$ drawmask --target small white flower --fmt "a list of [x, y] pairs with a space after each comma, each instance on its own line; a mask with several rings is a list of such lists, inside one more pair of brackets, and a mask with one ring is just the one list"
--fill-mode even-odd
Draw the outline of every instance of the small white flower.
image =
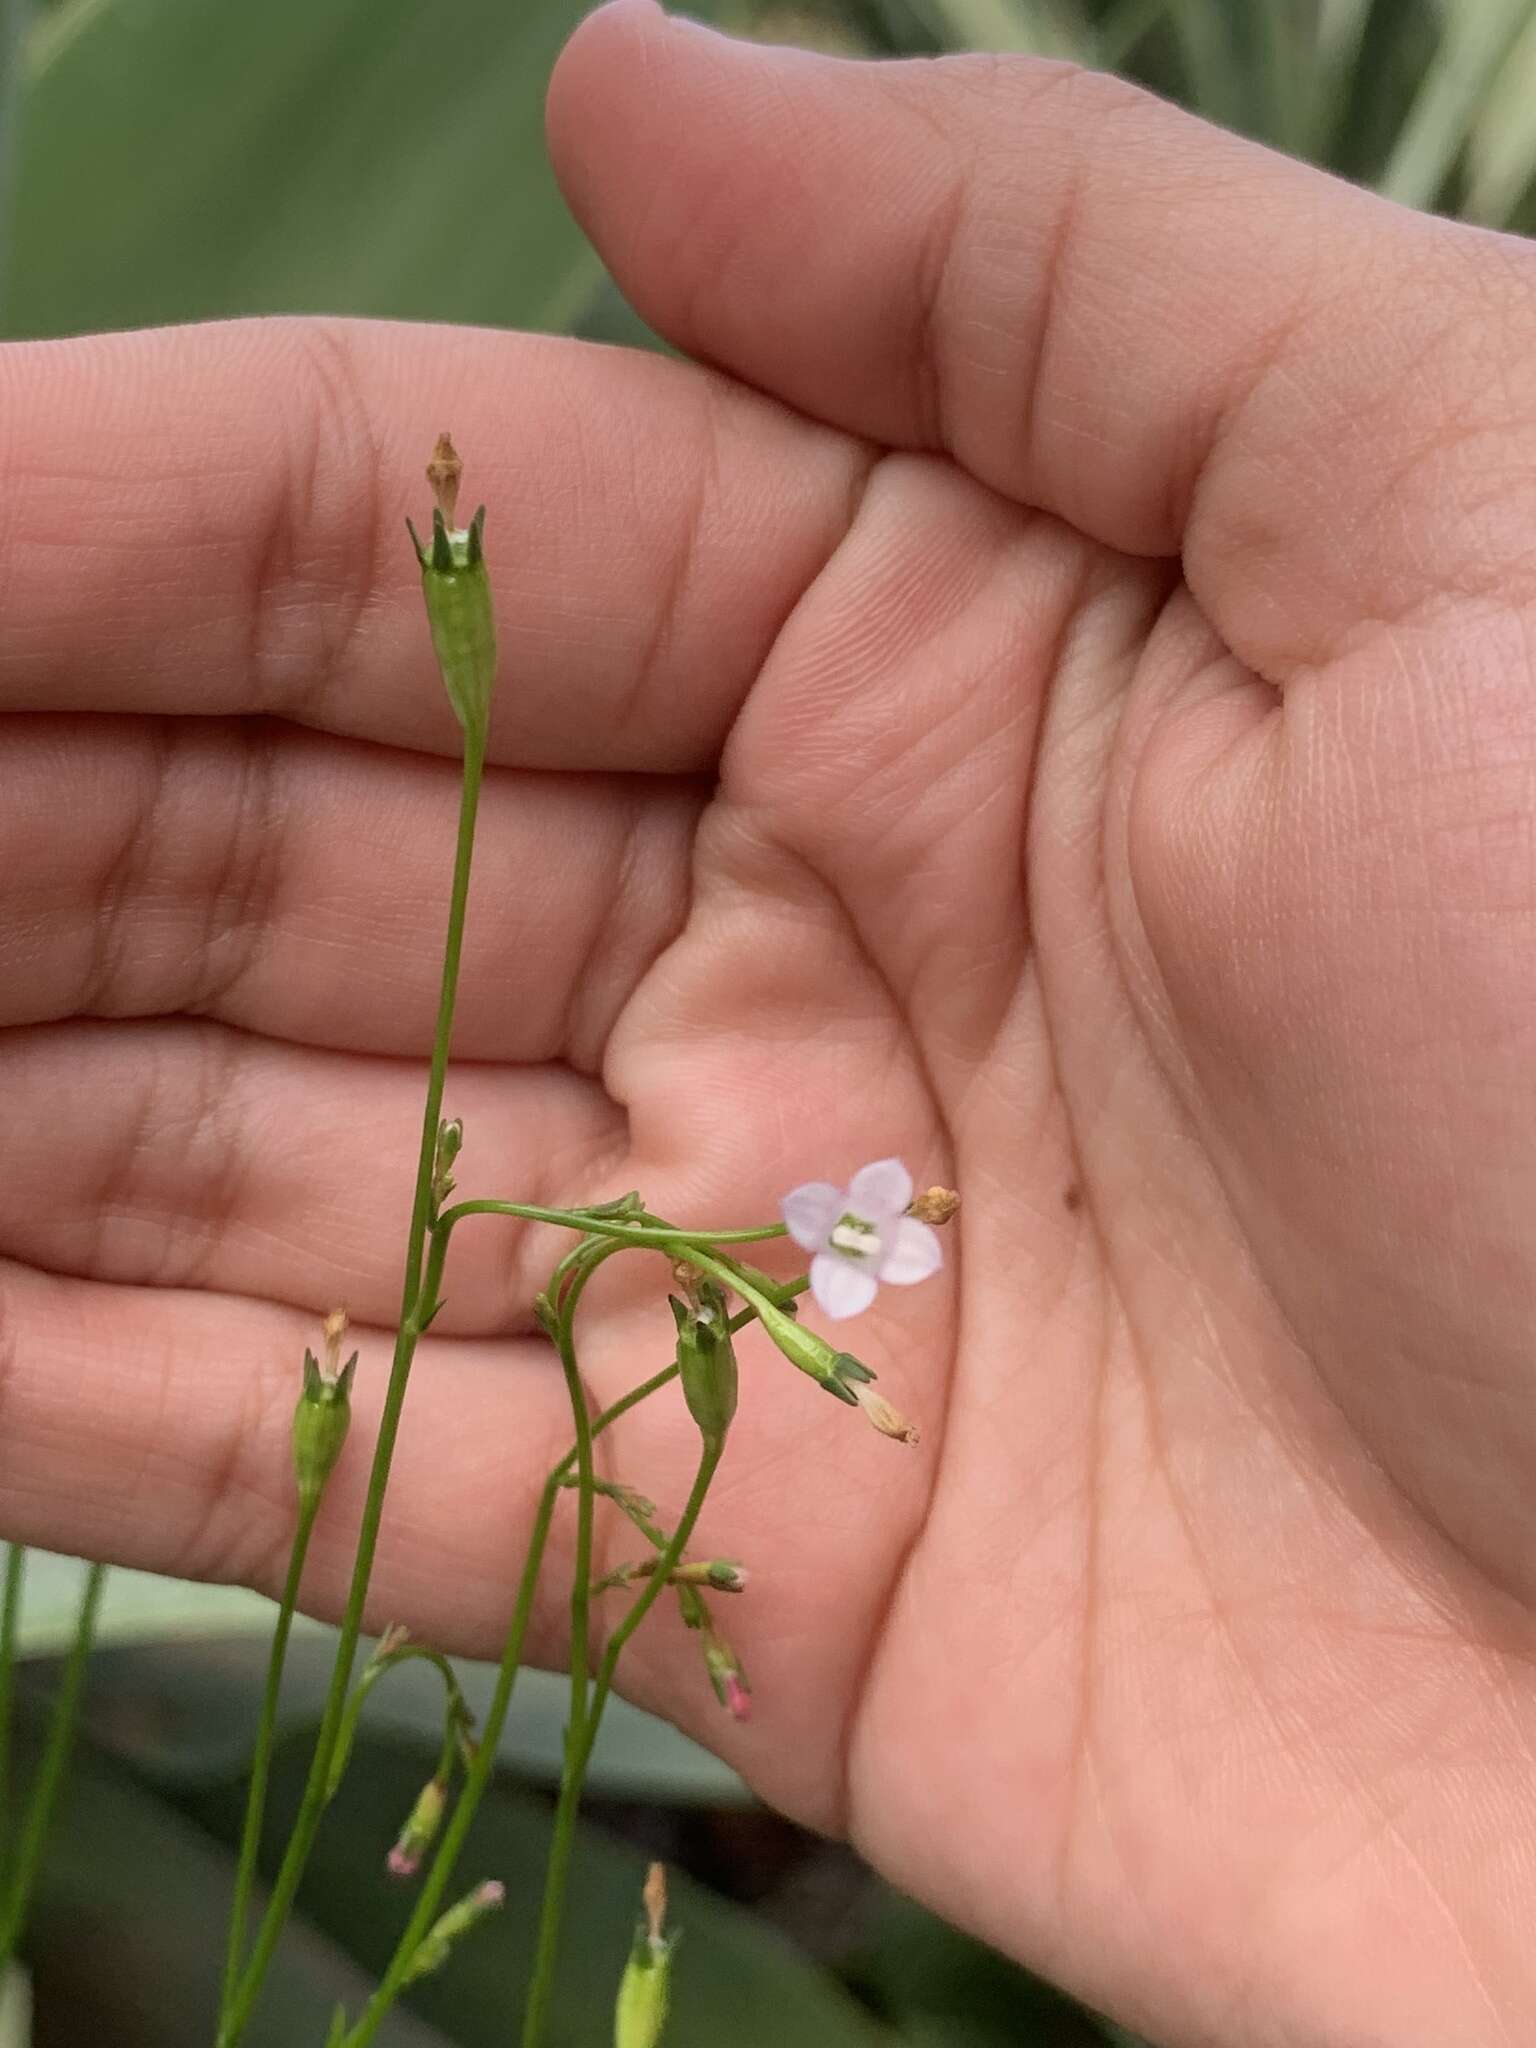
[[810, 1268], [811, 1292], [828, 1317], [842, 1320], [869, 1308], [881, 1283], [913, 1285], [941, 1269], [943, 1254], [935, 1230], [905, 1213], [913, 1198], [913, 1179], [899, 1159], [886, 1158], [859, 1169], [846, 1189], [815, 1181], [794, 1188], [781, 1201], [781, 1212], [791, 1238], [813, 1255]]

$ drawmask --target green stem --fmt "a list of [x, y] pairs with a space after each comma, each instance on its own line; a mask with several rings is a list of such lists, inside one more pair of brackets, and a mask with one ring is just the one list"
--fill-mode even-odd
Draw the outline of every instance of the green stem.
[[723, 1452], [724, 1437], [705, 1440], [695, 1480], [678, 1526], [658, 1560], [654, 1577], [646, 1584], [611, 1637], [600, 1664], [580, 1734], [570, 1731], [547, 1868], [533, 1974], [523, 2020], [522, 2048], [540, 2048], [552, 1994], [567, 1881], [581, 1796], [587, 1769], [621, 1652], [669, 1583], [670, 1573], [686, 1549]]
[[333, 1757], [327, 1789], [327, 1803], [336, 1796], [355, 1742], [356, 1733], [366, 1701], [374, 1685], [389, 1671], [409, 1661], [425, 1661], [441, 1675], [445, 1686], [446, 1729], [456, 1740], [461, 1729], [466, 1738], [472, 1736], [473, 1720], [449, 1658], [425, 1645], [406, 1643], [382, 1659], [376, 1657], [365, 1669], [351, 1693]]
[[717, 1232], [633, 1223], [623, 1218], [604, 1218], [600, 1213], [566, 1210], [486, 1199], [463, 1202], [444, 1212], [439, 1225], [451, 1229], [460, 1219], [477, 1214], [492, 1214], [558, 1225], [640, 1246], [661, 1249], [706, 1242], [714, 1245], [761, 1242], [787, 1236], [784, 1223], [743, 1230]]
[[574, 1284], [560, 1319], [557, 1342], [572, 1410], [575, 1432], [577, 1520], [571, 1601], [570, 1659], [571, 1705], [566, 1738], [568, 1749], [578, 1743], [585, 1729], [590, 1663], [590, 1629], [591, 1567], [595, 1513], [592, 1421], [574, 1350], [571, 1316], [576, 1292]]
[[218, 2031], [217, 2048], [234, 2048], [247, 2027], [307, 1863], [325, 1807], [332, 1758], [346, 1708], [400, 1420], [421, 1324], [422, 1266], [431, 1209], [433, 1172], [458, 983], [476, 821], [485, 754], [485, 731], [471, 728], [466, 735], [460, 817], [441, 983], [403, 1283], [401, 1318], [360, 1527], [353, 1575], [341, 1623], [334, 1666], [300, 1810], [255, 1940], [252, 1956]]
[[59, 1692], [53, 1707], [44, 1756], [28, 1807], [15, 1868], [0, 1918], [0, 1974], [10, 1960], [25, 1924], [45, 1845], [73, 1745], [84, 1682], [106, 1570], [104, 1564], [91, 1565], [80, 1605], [74, 1636]]
[[0, 1895], [8, 1880], [13, 1838], [10, 1822], [10, 1777], [13, 1704], [17, 1642], [27, 1553], [24, 1546], [13, 1543], [7, 1546], [3, 1596], [0, 1600]]
[[241, 1837], [220, 2004], [220, 2020], [228, 2013], [236, 1990], [248, 1932], [249, 1916], [276, 1733], [282, 1678], [299, 1589], [320, 1500], [318, 1493], [301, 1504], [269, 1656]]

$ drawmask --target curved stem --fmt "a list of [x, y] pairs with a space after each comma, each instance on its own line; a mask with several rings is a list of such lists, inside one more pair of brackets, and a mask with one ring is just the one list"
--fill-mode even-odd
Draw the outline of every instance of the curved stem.
[[704, 1242], [715, 1245], [762, 1242], [787, 1236], [786, 1226], [781, 1223], [751, 1229], [719, 1232], [631, 1222], [622, 1217], [604, 1217], [600, 1211], [565, 1210], [489, 1199], [465, 1201], [442, 1213], [438, 1226], [450, 1229], [461, 1219], [476, 1214], [490, 1214], [548, 1223], [641, 1246], [662, 1249]]
[[671, 1571], [686, 1549], [723, 1452], [724, 1438], [705, 1440], [694, 1483], [678, 1526], [658, 1560], [656, 1571], [632, 1604], [607, 1645], [579, 1735], [574, 1726], [567, 1736], [568, 1751], [554, 1825], [541, 1910], [533, 1975], [524, 2014], [521, 2048], [540, 2048], [553, 1987], [568, 1873], [585, 1776], [621, 1652], [668, 1584]]
[[217, 2035], [217, 2048], [234, 2048], [247, 2026], [310, 1855], [324, 1809], [332, 1759], [345, 1711], [377, 1544], [388, 1480], [415, 1349], [420, 1335], [423, 1254], [431, 1214], [432, 1184], [443, 1092], [452, 1030], [485, 747], [484, 732], [471, 729], [466, 736], [459, 826], [436, 1025], [403, 1282], [401, 1318], [360, 1527], [353, 1574], [341, 1623], [333, 1671], [300, 1810], [258, 1931], [251, 1958]]
[[52, 1714], [44, 1756], [28, 1807], [15, 1866], [0, 1919], [0, 1973], [9, 1961], [25, 1923], [48, 1834], [72, 1748], [106, 1566], [93, 1563], [88, 1574], [79, 1609], [74, 1637]]
[[221, 2021], [229, 2009], [237, 1986], [248, 1930], [249, 1915], [276, 1732], [282, 1677], [300, 1584], [319, 1503], [319, 1494], [302, 1499], [268, 1662], [237, 1865], [220, 2006]]

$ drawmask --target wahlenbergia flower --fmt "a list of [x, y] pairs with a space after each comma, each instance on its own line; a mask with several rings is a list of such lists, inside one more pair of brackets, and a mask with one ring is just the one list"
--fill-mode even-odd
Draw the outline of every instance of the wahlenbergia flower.
[[912, 1285], [939, 1271], [944, 1258], [939, 1240], [932, 1227], [905, 1213], [913, 1198], [913, 1179], [899, 1159], [889, 1157], [859, 1169], [845, 1189], [817, 1181], [796, 1187], [781, 1200], [781, 1212], [791, 1238], [813, 1255], [810, 1268], [811, 1291], [828, 1317], [841, 1320], [862, 1312], [873, 1303], [880, 1283]]

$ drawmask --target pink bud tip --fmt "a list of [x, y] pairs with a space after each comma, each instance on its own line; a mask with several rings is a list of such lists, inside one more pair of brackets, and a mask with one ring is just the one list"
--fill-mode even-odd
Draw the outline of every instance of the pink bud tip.
[[392, 1876], [402, 1879], [411, 1878], [418, 1872], [420, 1860], [419, 1855], [412, 1854], [401, 1848], [398, 1844], [389, 1851], [387, 1859], [387, 1869]]
[[750, 1718], [752, 1709], [750, 1696], [740, 1678], [732, 1674], [723, 1679], [723, 1688], [725, 1703], [732, 1716], [739, 1722], [745, 1722]]
[[487, 1880], [477, 1887], [474, 1895], [477, 1903], [486, 1908], [500, 1907], [505, 1901], [505, 1887], [502, 1882], [495, 1880]]

